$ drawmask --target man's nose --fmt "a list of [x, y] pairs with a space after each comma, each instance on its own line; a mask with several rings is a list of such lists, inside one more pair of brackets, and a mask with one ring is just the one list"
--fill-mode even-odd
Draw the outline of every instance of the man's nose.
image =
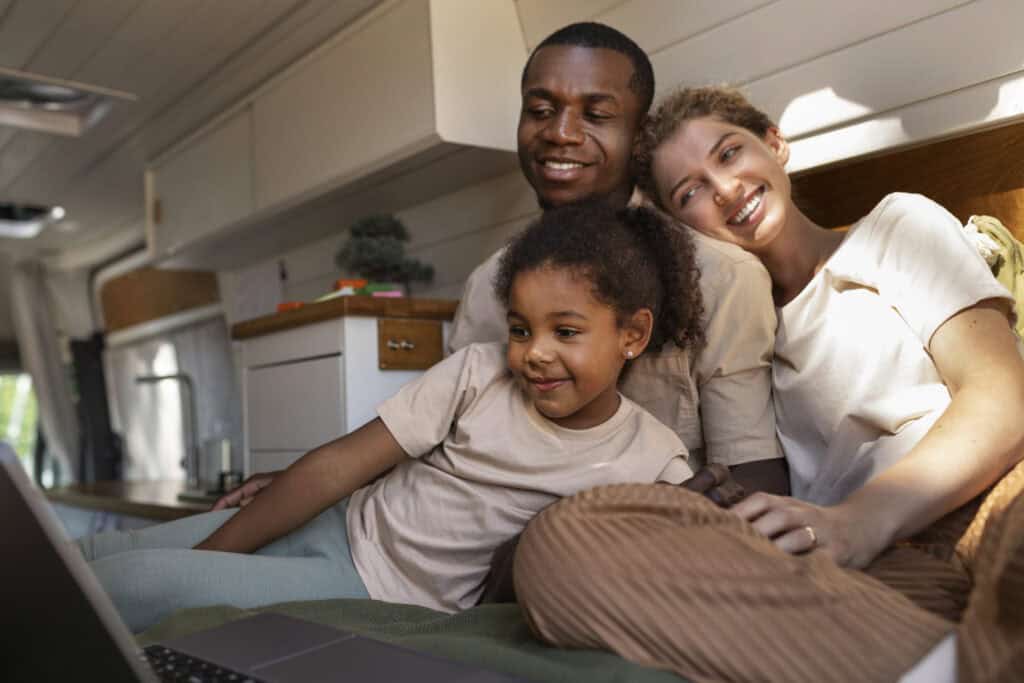
[[550, 119], [545, 131], [547, 140], [556, 145], [578, 145], [583, 143], [584, 139], [583, 129], [579, 114], [571, 109], [566, 108]]

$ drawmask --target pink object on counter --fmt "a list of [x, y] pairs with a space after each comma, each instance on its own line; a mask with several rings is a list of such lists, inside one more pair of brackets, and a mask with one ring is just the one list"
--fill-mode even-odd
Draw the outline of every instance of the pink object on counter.
[[386, 290], [384, 291], [378, 291], [372, 292], [371, 296], [381, 298], [402, 298], [404, 295], [402, 291], [398, 290]]

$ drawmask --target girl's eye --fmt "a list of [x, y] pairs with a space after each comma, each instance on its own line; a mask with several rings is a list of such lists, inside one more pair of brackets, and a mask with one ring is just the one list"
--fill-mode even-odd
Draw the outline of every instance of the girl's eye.
[[556, 335], [561, 338], [570, 338], [576, 336], [580, 331], [572, 328], [566, 328], [556, 328]]
[[529, 337], [529, 332], [525, 327], [521, 326], [514, 325], [509, 327], [509, 332], [510, 338], [517, 339], [524, 339]]

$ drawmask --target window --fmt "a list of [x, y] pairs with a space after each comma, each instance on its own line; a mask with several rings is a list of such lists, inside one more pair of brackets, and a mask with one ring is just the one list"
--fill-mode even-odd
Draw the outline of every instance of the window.
[[31, 378], [26, 372], [14, 374], [0, 374], [0, 437], [12, 446], [28, 472], [32, 473], [38, 418], [36, 397], [33, 390]]

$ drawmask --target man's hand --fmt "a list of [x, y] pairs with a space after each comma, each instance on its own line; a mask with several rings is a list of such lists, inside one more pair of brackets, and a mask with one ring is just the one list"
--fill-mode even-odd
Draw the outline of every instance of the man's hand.
[[251, 476], [238, 487], [220, 497], [213, 505], [212, 510], [218, 510], [230, 507], [243, 507], [252, 501], [260, 491], [270, 485], [274, 477], [278, 475], [281, 471], [274, 471], [255, 474]]
[[697, 493], [701, 493], [721, 507], [728, 508], [745, 497], [747, 491], [732, 477], [729, 468], [716, 462], [702, 468], [689, 480], [683, 483], [682, 486]]

